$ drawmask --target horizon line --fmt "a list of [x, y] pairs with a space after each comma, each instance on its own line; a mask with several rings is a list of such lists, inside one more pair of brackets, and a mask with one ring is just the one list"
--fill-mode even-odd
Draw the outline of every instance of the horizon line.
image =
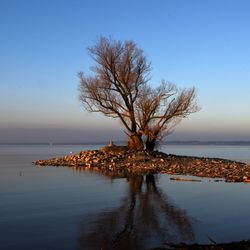
[[[168, 141], [164, 141], [159, 144], [160, 145], [250, 145], [250, 140], [172, 140]], [[0, 142], [0, 145], [52, 145], [50, 146], [57, 145], [106, 145], [110, 142], [106, 141], [102, 141], [94, 142], [89, 141], [87, 142]], [[115, 144], [122, 145], [126, 145], [126, 141], [120, 140], [115, 140], [113, 141]]]

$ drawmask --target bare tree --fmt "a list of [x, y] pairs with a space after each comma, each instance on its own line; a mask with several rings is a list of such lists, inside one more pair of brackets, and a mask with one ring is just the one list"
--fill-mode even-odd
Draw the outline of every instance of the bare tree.
[[93, 76], [86, 76], [81, 72], [79, 73], [80, 81], [80, 100], [85, 106], [88, 111], [93, 112], [100, 112], [109, 117], [118, 118], [124, 126], [129, 137], [129, 146], [137, 150], [143, 150], [143, 144], [136, 120], [135, 103], [141, 90], [141, 87], [148, 82], [149, 78], [150, 66], [145, 57], [142, 50], [138, 48], [134, 42], [130, 41], [121, 42], [108, 39], [102, 37], [94, 47], [88, 48], [89, 52], [96, 64], [91, 70], [96, 74]]
[[95, 46], [88, 48], [90, 55], [94, 59], [95, 64], [91, 69], [94, 74], [91, 76], [86, 76], [81, 72], [79, 73], [80, 83], [79, 89], [80, 93], [79, 98], [87, 110], [91, 112], [101, 112], [106, 116], [119, 119], [125, 128], [129, 139], [128, 146], [135, 150], [140, 150], [144, 149], [144, 143], [142, 139], [143, 134], [146, 138], [145, 144], [147, 150], [153, 150], [157, 142], [167, 134], [179, 119], [197, 111], [197, 107], [194, 102], [195, 96], [195, 88], [179, 90], [175, 85], [163, 81], [159, 87], [154, 89], [147, 84], [150, 78], [149, 74], [151, 69], [143, 52], [134, 42], [130, 41], [121, 42], [101, 37]]
[[196, 96], [194, 87], [189, 89], [179, 89], [173, 84], [167, 82], [163, 80], [161, 84], [157, 89], [153, 89], [149, 86], [145, 85], [142, 90], [140, 95], [137, 100], [136, 107], [138, 121], [138, 125], [140, 129], [143, 133], [146, 138], [145, 141], [145, 145], [147, 150], [154, 150], [156, 143], [163, 139], [167, 135], [173, 132], [173, 129], [176, 125], [181, 119], [186, 117], [192, 113], [197, 112], [199, 109], [195, 101]]

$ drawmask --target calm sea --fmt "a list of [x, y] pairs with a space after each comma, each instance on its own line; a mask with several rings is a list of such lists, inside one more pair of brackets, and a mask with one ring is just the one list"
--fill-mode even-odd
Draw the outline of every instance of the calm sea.
[[[170, 180], [168, 175], [144, 176], [139, 176], [131, 178], [112, 178], [108, 176], [104, 176], [96, 172], [76, 170], [65, 167], [37, 167], [31, 163], [38, 159], [45, 159], [87, 149], [99, 148], [102, 146], [86, 145], [0, 145], [0, 249], [147, 249], [167, 246], [168, 243], [187, 242], [209, 243], [208, 236], [217, 242], [226, 242], [250, 239], [250, 184], [216, 182], [203, 178], [201, 182], [175, 182]], [[216, 157], [232, 159], [250, 163], [250, 146], [176, 145], [168, 145], [161, 148], [164, 152], [177, 154]]]

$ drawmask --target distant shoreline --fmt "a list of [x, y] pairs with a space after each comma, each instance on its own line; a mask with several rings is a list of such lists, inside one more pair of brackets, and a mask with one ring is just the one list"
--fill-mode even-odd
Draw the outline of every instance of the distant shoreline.
[[[175, 140], [171, 141], [164, 142], [160, 145], [202, 145], [221, 146], [250, 146], [250, 141], [206, 141], [190, 140], [186, 141]], [[0, 143], [0, 145], [46, 145], [50, 146], [57, 145], [106, 145], [108, 141], [104, 141], [100, 142], [59, 142], [43, 143], [27, 142], [29, 143], [23, 142], [7, 142]], [[114, 141], [116, 145], [124, 145], [127, 143], [124, 141]]]

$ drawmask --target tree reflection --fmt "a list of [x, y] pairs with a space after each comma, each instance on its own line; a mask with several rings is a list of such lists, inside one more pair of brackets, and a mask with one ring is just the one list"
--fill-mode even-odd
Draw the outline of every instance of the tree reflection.
[[128, 196], [122, 201], [122, 205], [110, 212], [103, 212], [93, 217], [89, 216], [83, 219], [80, 226], [79, 246], [84, 249], [148, 249], [158, 247], [163, 247], [170, 243], [177, 243], [182, 241], [191, 242], [195, 239], [192, 227], [193, 220], [187, 216], [186, 211], [175, 206], [163, 192], [157, 187], [154, 175], [147, 175], [146, 177], [140, 176], [133, 176], [128, 178]]

